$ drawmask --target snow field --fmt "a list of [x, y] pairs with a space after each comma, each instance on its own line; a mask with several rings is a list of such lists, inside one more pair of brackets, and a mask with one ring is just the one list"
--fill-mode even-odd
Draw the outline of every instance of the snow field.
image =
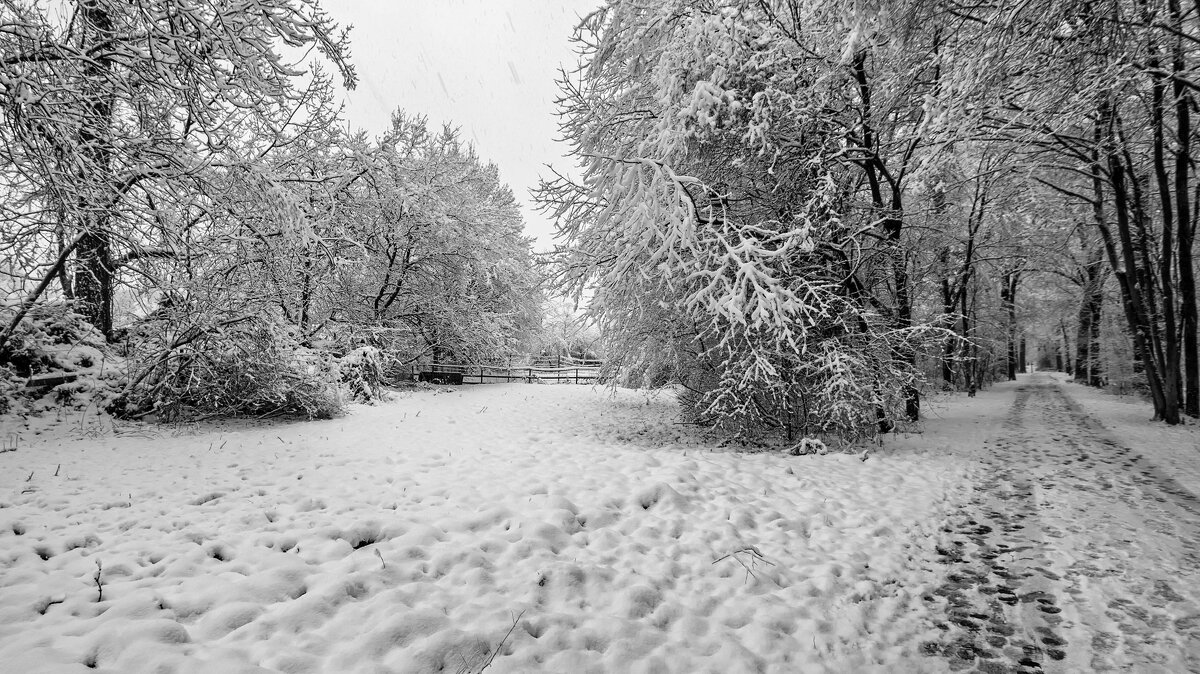
[[[166, 428], [142, 427], [143, 436], [73, 437], [69, 423], [22, 440], [19, 450], [0, 457], [0, 672], [477, 672], [503, 641], [488, 672], [742, 672], [942, 671], [946, 665], [918, 654], [919, 643], [935, 634], [923, 595], [941, 580], [932, 549], [965, 485], [966, 466], [944, 452], [915, 449], [974, 440], [939, 434], [936, 420], [925, 435], [891, 442], [865, 461], [848, 454], [797, 457], [724, 451], [678, 424], [670, 399], [631, 391], [513, 384], [408, 393], [337, 420], [284, 425], [216, 425], [175, 437]], [[993, 410], [956, 400], [951, 411], [987, 424]]]

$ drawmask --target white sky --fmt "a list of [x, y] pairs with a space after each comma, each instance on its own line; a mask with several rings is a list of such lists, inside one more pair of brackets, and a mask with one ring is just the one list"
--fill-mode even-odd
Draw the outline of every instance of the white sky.
[[402, 108], [411, 114], [425, 114], [434, 128], [447, 121], [461, 127], [463, 138], [473, 143], [482, 159], [496, 163], [522, 206], [528, 233], [538, 239], [536, 247], [543, 250], [551, 243], [552, 223], [532, 209], [530, 193], [548, 163], [565, 169], [570, 162], [562, 159], [566, 146], [553, 140], [558, 137], [554, 101], [558, 92], [554, 83], [560, 63], [571, 67], [576, 60], [567, 40], [580, 17], [600, 4], [600, 0], [323, 0], [321, 4], [341, 25], [351, 25], [352, 60], [361, 79], [357, 89], [346, 95], [348, 124], [378, 135], [388, 127], [392, 110]]

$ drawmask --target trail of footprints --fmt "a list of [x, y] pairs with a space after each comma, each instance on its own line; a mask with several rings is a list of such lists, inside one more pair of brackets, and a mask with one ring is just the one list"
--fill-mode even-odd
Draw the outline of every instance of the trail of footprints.
[[[1034, 385], [1020, 389], [1001, 436], [987, 441], [984, 471], [972, 498], [946, 532], [953, 543], [937, 549], [940, 561], [953, 567], [944, 584], [924, 599], [932, 603], [946, 602], [946, 619], [938, 624], [943, 638], [922, 645], [925, 654], [946, 658], [952, 672], [1029, 674], [1065, 670], [1069, 652], [1082, 654], [1091, 671], [1111, 671], [1151, 663], [1169, 667], [1163, 652], [1183, 652], [1175, 664], [1200, 673], [1200, 609], [1178, 593], [1166, 578], [1139, 578], [1127, 562], [1137, 552], [1132, 545], [1144, 533], [1117, 522], [1107, 522], [1096, 532], [1074, 522], [1090, 522], [1087, 512], [1072, 513], [1062, 530], [1040, 515], [1035, 489], [1044, 493], [1057, 489], [1083, 490], [1100, 509], [1107, 499], [1139, 514], [1147, 526], [1179, 544], [1183, 572], [1200, 572], [1195, 523], [1200, 521], [1200, 505], [1195, 496], [1130, 451], [1105, 438], [1102, 430], [1053, 386]], [[1087, 541], [1068, 566], [1055, 573], [1049, 553], [1070, 547], [1067, 535]], [[1101, 585], [1108, 600], [1101, 619], [1087, 614], [1085, 591]], [[1050, 435], [1056, 449], [1043, 456], [1030, 455]], [[1069, 651], [1068, 634], [1079, 641], [1081, 632], [1090, 636], [1090, 643], [1078, 643]], [[1036, 393], [1038, 420], [1028, 405]], [[1063, 607], [1069, 610], [1070, 622], [1065, 622]]]

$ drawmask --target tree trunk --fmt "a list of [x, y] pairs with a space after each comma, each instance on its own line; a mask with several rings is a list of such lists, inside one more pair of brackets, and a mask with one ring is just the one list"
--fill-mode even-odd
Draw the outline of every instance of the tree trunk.
[[1101, 326], [1103, 297], [1104, 271], [1102, 264], [1102, 249], [1098, 246], [1090, 247], [1087, 253], [1087, 262], [1083, 269], [1084, 281], [1078, 317], [1078, 328], [1076, 336], [1076, 352], [1074, 378], [1077, 382], [1096, 387], [1100, 386], [1100, 368], [1099, 331]]
[[[955, 386], [955, 375], [953, 365], [953, 360], [956, 347], [956, 341], [952, 335], [946, 337], [943, 347], [941, 361], [941, 372], [944, 390], [953, 390]], [[939, 257], [940, 261], [943, 263], [941, 283], [942, 307], [943, 315], [950, 318], [955, 312], [955, 302], [950, 283], [948, 264], [949, 248], [943, 248]], [[946, 327], [952, 329], [954, 321], [950, 321]]]
[[1126, 168], [1120, 156], [1110, 150], [1108, 158], [1114, 196], [1114, 206], [1123, 261], [1123, 279], [1129, 306], [1128, 314], [1135, 337], [1135, 344], [1140, 342], [1144, 368], [1155, 409], [1155, 417], [1171, 424], [1179, 423], [1178, 392], [1174, 384], [1175, 377], [1164, 371], [1165, 360], [1154, 324], [1154, 309], [1148, 302], [1151, 298], [1147, 271], [1139, 266], [1138, 258], [1146, 255], [1144, 242], [1134, 243], [1130, 218], [1137, 219], [1138, 213], [1133, 213], [1126, 187]]
[[[86, 113], [79, 132], [80, 150], [88, 165], [79, 167], [81, 185], [91, 186], [97, 194], [82, 196], [77, 206], [82, 216], [78, 226], [83, 235], [76, 250], [76, 266], [74, 278], [74, 290], [80, 313], [107, 338], [111, 337], [113, 325], [113, 272], [111, 264], [111, 215], [107, 210], [110, 195], [100, 187], [108, 185], [112, 153], [109, 136], [113, 115], [111, 99], [107, 92], [111, 70], [111, 61], [103, 56], [88, 60], [83, 70], [87, 84], [84, 95]], [[88, 50], [94, 45], [107, 41], [113, 32], [111, 16], [98, 0], [83, 0], [79, 5], [82, 48]]]
[[1023, 367], [1019, 364], [1016, 323], [1016, 308], [1015, 299], [1021, 273], [1018, 269], [1004, 272], [1001, 284], [1001, 304], [1006, 317], [1006, 373], [1009, 381], [1015, 380], [1019, 369], [1023, 372]]
[[1060, 319], [1060, 327], [1062, 339], [1062, 366], [1061, 371], [1068, 373], [1072, 373], [1072, 365], [1070, 357], [1070, 343], [1067, 329], [1064, 321]]
[[1191, 417], [1200, 417], [1200, 356], [1198, 352], [1197, 299], [1192, 255], [1195, 223], [1192, 219], [1189, 199], [1191, 192], [1190, 172], [1191, 168], [1190, 143], [1192, 132], [1190, 121], [1192, 97], [1182, 78], [1186, 70], [1182, 13], [1179, 0], [1168, 0], [1169, 15], [1175, 30], [1172, 52], [1172, 71], [1176, 76], [1172, 78], [1176, 121], [1176, 145], [1174, 155], [1176, 213], [1177, 217], [1180, 315], [1182, 332], [1184, 391], [1184, 412]]
[[30, 310], [39, 300], [55, 278], [61, 276], [68, 259], [74, 252], [83, 237], [81, 236], [68, 243], [64, 243], [57, 258], [52, 264], [50, 269], [35, 288], [20, 304], [15, 307], [15, 311], [8, 324], [0, 327], [0, 360], [6, 358], [6, 348], [13, 333]]
[[[1143, 213], [1137, 203], [1140, 199], [1134, 178], [1131, 194], [1127, 189], [1127, 175], [1125, 159], [1116, 145], [1122, 136], [1116, 132], [1116, 114], [1109, 98], [1102, 96], [1097, 104], [1097, 116], [1093, 131], [1093, 145], [1091, 166], [1094, 219], [1102, 238], [1109, 263], [1118, 283], [1127, 325], [1134, 343], [1134, 372], [1143, 371], [1150, 390], [1156, 419], [1178, 424], [1178, 395], [1168, 395], [1162, 375], [1164, 360], [1156, 326], [1154, 306], [1147, 302], [1153, 299], [1150, 274], [1139, 262], [1148, 262], [1149, 256], [1145, 245]], [[1116, 232], [1114, 236], [1102, 206], [1106, 202], [1103, 187], [1104, 167], [1111, 187]], [[1132, 234], [1131, 217], [1139, 227], [1139, 238], [1136, 244]]]
[[74, 277], [74, 289], [80, 312], [89, 322], [107, 337], [111, 336], [113, 325], [112, 309], [113, 283], [109, 238], [104, 224], [88, 225], [76, 249], [77, 267]]
[[1089, 343], [1088, 386], [1099, 388], [1103, 386], [1105, 381], [1102, 354], [1100, 346], [1100, 334], [1103, 316], [1103, 291], [1097, 293], [1095, 302], [1091, 307], [1092, 313], [1089, 320], [1090, 324]]

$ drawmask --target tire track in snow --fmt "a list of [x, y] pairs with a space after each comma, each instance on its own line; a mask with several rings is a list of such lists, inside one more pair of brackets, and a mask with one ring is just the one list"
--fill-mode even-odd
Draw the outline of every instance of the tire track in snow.
[[952, 567], [945, 584], [926, 598], [931, 602], [947, 602], [942, 640], [923, 645], [926, 653], [945, 657], [952, 671], [1033, 673], [1075, 671], [1200, 672], [1200, 500], [1130, 449], [1119, 445], [1046, 375], [1035, 375], [1018, 391], [1000, 436], [987, 439], [973, 496], [947, 534], [952, 542], [938, 549], [941, 559]]

